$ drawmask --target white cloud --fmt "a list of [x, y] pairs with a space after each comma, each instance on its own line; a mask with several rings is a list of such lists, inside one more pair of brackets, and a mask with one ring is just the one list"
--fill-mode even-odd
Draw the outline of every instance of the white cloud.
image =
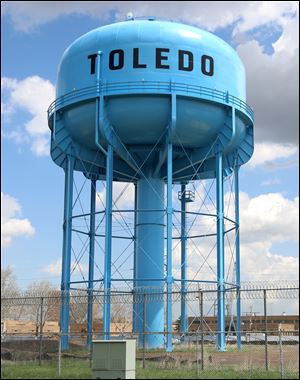
[[[134, 11], [135, 16], [155, 15], [164, 19], [168, 14], [168, 18], [194, 25], [212, 31], [233, 25], [232, 38], [240, 43], [238, 51], [246, 67], [248, 101], [255, 109], [255, 132], [256, 140], [260, 142], [270, 142], [298, 144], [298, 60], [299, 38], [298, 34], [299, 12], [299, 3], [294, 1], [262, 1], [258, 2], [244, 1], [233, 2], [229, 1], [219, 2], [186, 2], [183, 8], [181, 2], [119, 2], [93, 2], [89, 1], [59, 2], [18, 2], [12, 1], [2, 3], [2, 15], [11, 18], [13, 24], [16, 29], [25, 32], [31, 32], [39, 26], [63, 16], [76, 15], [80, 14], [99, 19], [101, 23], [109, 22], [113, 17], [115, 21], [125, 20], [125, 16], [128, 11]], [[274, 44], [274, 55], [265, 54], [263, 49], [255, 39], [253, 31], [262, 27], [267, 27], [273, 30], [282, 30], [282, 34]], [[6, 113], [11, 112], [6, 106]], [[13, 81], [9, 86], [14, 86]], [[31, 130], [32, 126], [26, 126]]]
[[[118, 182], [114, 181], [113, 184], [113, 202], [118, 209], [134, 209], [134, 185], [131, 183]], [[101, 192], [97, 192], [96, 199], [96, 206], [97, 210], [105, 208], [106, 194], [106, 189], [104, 186]]]
[[50, 150], [49, 145], [49, 137], [36, 137], [32, 142], [31, 147], [31, 151], [38, 156], [43, 156], [48, 155]]
[[[61, 274], [62, 264], [62, 259], [58, 258], [56, 262], [53, 262], [41, 268], [41, 271], [51, 275], [59, 275]], [[84, 263], [80, 263], [80, 269], [76, 262], [72, 262], [71, 265], [71, 272], [74, 274], [81, 274], [81, 272], [86, 275], [88, 272], [88, 265]]]
[[276, 23], [280, 25], [284, 24], [287, 20], [291, 18], [290, 15], [298, 11], [299, 7], [298, 2], [294, 1], [275, 1], [271, 2], [267, 1], [261, 1], [257, 2], [240, 2], [245, 6], [243, 10], [239, 11], [241, 18], [234, 28], [233, 34], [236, 35], [236, 34], [245, 32], [258, 27], [264, 25], [272, 23]]
[[[299, 20], [298, 16], [293, 18], [281, 18], [281, 24], [283, 28], [283, 32], [279, 39], [272, 45], [276, 53], [281, 53], [283, 52], [288, 55], [293, 56], [297, 53], [297, 49], [299, 48], [299, 36], [298, 32], [299, 28]], [[295, 12], [299, 10], [299, 4], [297, 1]]]
[[16, 218], [21, 212], [21, 207], [17, 200], [10, 196], [1, 192], [1, 246], [6, 247], [10, 245], [14, 236], [27, 236], [31, 237], [35, 234], [35, 230], [31, 223], [28, 219], [24, 219]]
[[15, 90], [17, 88], [18, 82], [16, 79], [12, 78], [2, 77], [1, 80], [1, 87], [2, 89]]
[[280, 159], [286, 159], [292, 156], [298, 152], [298, 148], [291, 144], [267, 143], [256, 143], [254, 147], [254, 153], [250, 160], [244, 167], [247, 168], [254, 168], [260, 165], [265, 165], [275, 160]]
[[234, 2], [230, 1], [216, 2], [205, 1], [201, 2], [187, 2], [182, 8], [182, 2], [176, 1], [170, 3], [158, 1], [154, 3], [145, 1], [135, 2], [130, 1], [126, 2], [120, 1], [110, 2], [77, 1], [71, 2], [64, 1], [56, 2], [31, 2], [33, 1], [21, 2], [12, 1], [2, 4], [2, 14], [10, 17], [16, 29], [25, 32], [30, 32], [40, 25], [50, 22], [64, 15], [81, 14], [101, 20], [105, 20], [112, 16], [111, 11], [114, 10], [114, 17], [116, 21], [124, 20], [128, 11], [132, 11], [135, 17], [154, 15], [158, 17], [162, 17], [175, 18], [188, 23], [193, 23], [211, 30], [226, 26], [236, 22], [234, 29], [234, 35], [241, 33], [268, 23], [277, 23], [282, 24], [287, 17], [292, 13], [297, 12], [298, 8], [298, 2], [292, 1], [280, 1], [274, 2], [262, 1], [253, 3], [245, 1]]
[[242, 192], [240, 194], [240, 213], [242, 237], [244, 243], [249, 242], [262, 242], [266, 241], [271, 243], [291, 240], [298, 241], [299, 237], [299, 233], [298, 229], [299, 223], [299, 198], [295, 197], [293, 200], [289, 200], [279, 193], [271, 193], [263, 194], [253, 198], [250, 198], [246, 193]]
[[[75, 1], [71, 2], [65, 1], [58, 2], [48, 1], [43, 2], [25, 1], [18, 2], [18, 1], [1, 3], [2, 14], [10, 17], [16, 30], [23, 32], [32, 32], [39, 26], [52, 21], [64, 15], [79, 14], [88, 15], [93, 18], [104, 19], [109, 16], [111, 8], [115, 8], [113, 2], [104, 2], [84, 1]], [[120, 2], [114, 2], [117, 3], [122, 3]]]
[[[8, 99], [2, 106], [5, 110], [4, 114], [9, 115], [10, 119], [4, 121], [4, 125], [2, 135], [7, 138], [13, 139], [18, 144], [31, 142], [31, 149], [36, 156], [49, 155], [50, 134], [47, 123], [47, 116], [46, 111], [55, 97], [55, 89], [51, 82], [38, 76], [31, 76], [19, 81], [14, 78], [2, 78], [1, 82], [2, 86], [2, 90]], [[21, 111], [25, 111], [31, 115], [31, 119], [25, 122], [22, 128], [20, 126], [18, 130], [14, 129], [13, 130], [11, 116]]]
[[[241, 277], [242, 281], [269, 280], [279, 280], [298, 279], [299, 259], [285, 251], [280, 254], [272, 252], [275, 244], [279, 242], [299, 242], [299, 198], [297, 197], [292, 200], [285, 198], [281, 193], [270, 193], [262, 194], [256, 197], [250, 198], [248, 194], [241, 192], [240, 199]], [[188, 240], [187, 251], [187, 273], [189, 279], [216, 280], [217, 265], [216, 239], [216, 237], [196, 239], [194, 241]], [[191, 232], [193, 235], [197, 232], [203, 234], [209, 232], [213, 234], [216, 230], [216, 218], [206, 219], [199, 216]], [[232, 272], [233, 266], [228, 270], [231, 259], [231, 250], [235, 244], [235, 235], [233, 231], [228, 237], [229, 241], [225, 237], [225, 273], [228, 277], [228, 281], [232, 280]], [[177, 241], [173, 241], [173, 247], [174, 277], [180, 278], [181, 251]], [[232, 217], [234, 213], [234, 200], [231, 200], [228, 214]], [[225, 211], [230, 197], [230, 196], [228, 192], [225, 196]], [[280, 253], [277, 246], [276, 251]], [[199, 200], [195, 201], [199, 205]]]
[[[298, 54], [299, 48], [297, 44], [289, 48], [282, 42], [281, 49], [275, 49], [274, 54], [270, 55], [265, 54], [262, 47], [255, 41], [251, 41], [239, 46], [237, 50], [246, 68], [247, 86], [247, 102], [254, 108], [255, 118], [255, 126], [254, 133], [256, 142], [264, 142], [282, 144], [286, 143], [296, 145], [298, 144], [298, 138], [299, 112], [298, 105], [299, 99], [298, 76], [299, 61]], [[293, 38], [297, 41], [297, 35]]]
[[41, 268], [42, 271], [51, 275], [58, 275], [61, 273], [62, 263], [62, 259], [60, 258], [55, 262], [53, 262]]
[[275, 254], [271, 252], [272, 244], [267, 241], [259, 241], [261, 242], [243, 243], [241, 245], [241, 275], [243, 281], [275, 280], [290, 280], [298, 278], [299, 266], [299, 258], [292, 256], [287, 256]]
[[[9, 81], [14, 83], [14, 86], [9, 88], [13, 91], [10, 94], [10, 101], [15, 107], [19, 107], [24, 109], [29, 112], [36, 117], [46, 113], [46, 111], [54, 97], [54, 87], [51, 82], [38, 76], [29, 76], [23, 80], [19, 81], [9, 78], [4, 78], [4, 80]], [[29, 128], [29, 132], [34, 133], [42, 133], [45, 128], [46, 130], [45, 123], [44, 123], [38, 127], [33, 128]], [[4, 88], [8, 88], [5, 85]], [[40, 123], [43, 120], [39, 120]]]
[[1, 221], [5, 222], [11, 218], [11, 216], [13, 216], [21, 212], [21, 208], [20, 204], [16, 201], [16, 199], [8, 195], [1, 192]]
[[[271, 249], [272, 245], [277, 242], [293, 241], [298, 242], [299, 238], [299, 233], [298, 229], [299, 221], [299, 196], [292, 199], [285, 198], [281, 193], [265, 193], [252, 198], [245, 192], [239, 192], [240, 214], [241, 238], [242, 244], [267, 244], [267, 249]], [[234, 218], [234, 201], [232, 198], [229, 208], [228, 216]], [[225, 210], [227, 210], [227, 204], [230, 196], [228, 192], [225, 196]]]
[[299, 221], [299, 198], [297, 197], [292, 200], [287, 199], [279, 193], [271, 193], [263, 194], [251, 199], [246, 193], [240, 192], [240, 217], [241, 239], [241, 269], [243, 281], [256, 280], [276, 279], [280, 280], [289, 279], [298, 279], [298, 273], [299, 261], [297, 257], [289, 256], [287, 252], [282, 252], [282, 255], [272, 253], [273, 245], [278, 242], [299, 241], [299, 233], [298, 229]]
[[261, 184], [263, 186], [272, 186], [277, 185], [281, 183], [280, 179], [276, 177], [268, 179], [262, 181]]
[[5, 132], [1, 131], [1, 134], [4, 138], [12, 140], [17, 144], [22, 144], [31, 142], [29, 136], [25, 135], [24, 134], [23, 132], [15, 130], [12, 131], [7, 133], [8, 132]]

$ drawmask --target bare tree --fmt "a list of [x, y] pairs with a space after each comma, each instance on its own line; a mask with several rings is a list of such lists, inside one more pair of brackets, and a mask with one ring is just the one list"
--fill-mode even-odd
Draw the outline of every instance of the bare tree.
[[16, 297], [18, 297], [20, 293], [17, 285], [15, 276], [11, 267], [9, 266], [5, 268], [1, 268], [1, 319], [15, 319], [17, 314], [18, 308], [10, 299]]
[[40, 326], [40, 321], [42, 321], [42, 325], [44, 326], [46, 320], [58, 320], [59, 316], [59, 305], [60, 301], [59, 296], [59, 292], [50, 282], [46, 281], [39, 282], [34, 282], [29, 284], [25, 292], [26, 303], [22, 311], [22, 317], [28, 320], [36, 321], [37, 331]]
[[11, 267], [9, 266], [5, 268], [1, 268], [1, 297], [13, 297], [18, 295], [19, 291], [16, 281], [16, 278]]

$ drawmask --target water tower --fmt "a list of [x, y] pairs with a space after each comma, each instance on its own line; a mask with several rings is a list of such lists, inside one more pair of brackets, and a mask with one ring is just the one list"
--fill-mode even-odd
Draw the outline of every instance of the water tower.
[[[127, 21], [100, 27], [80, 37], [65, 51], [59, 66], [56, 90], [56, 99], [48, 109], [48, 121], [51, 132], [51, 156], [54, 162], [65, 170], [65, 188], [63, 233], [61, 330], [63, 350], [68, 347], [70, 273], [72, 235], [73, 173], [80, 170], [91, 182], [90, 232], [88, 293], [93, 293], [95, 249], [95, 186], [98, 179], [106, 180], [105, 221], [105, 246], [103, 292], [104, 297], [103, 324], [105, 340], [110, 338], [110, 293], [113, 280], [111, 273], [112, 241], [113, 185], [115, 181], [135, 183], [135, 247], [133, 265], [132, 292], [138, 297], [142, 289], [149, 297], [145, 316], [142, 302], [133, 305], [133, 328], [136, 333], [143, 332], [143, 321], [147, 320], [146, 346], [151, 347], [166, 347], [167, 351], [172, 351], [172, 286], [176, 281], [180, 284], [182, 293], [181, 310], [182, 329], [186, 329], [185, 291], [187, 282], [184, 221], [185, 217], [185, 202], [189, 200], [185, 186], [192, 180], [216, 179], [216, 245], [217, 277], [214, 282], [218, 291], [217, 313], [218, 323], [217, 345], [219, 350], [225, 350], [225, 294], [227, 285], [224, 275], [224, 178], [234, 172], [235, 184], [236, 277], [234, 285], [237, 291], [237, 317], [238, 345], [240, 345], [240, 301], [238, 292], [240, 285], [238, 180], [238, 168], [250, 159], [253, 152], [253, 112], [245, 101], [245, 70], [236, 52], [224, 41], [212, 34], [194, 27], [173, 22], [159, 21], [154, 18], [135, 19], [129, 16]], [[181, 279], [174, 279], [172, 272], [172, 187], [174, 183], [182, 185], [181, 194], [182, 214]], [[92, 306], [90, 301], [87, 320], [89, 333], [92, 325]], [[163, 298], [151, 298], [151, 293], [166, 292], [166, 304]]]

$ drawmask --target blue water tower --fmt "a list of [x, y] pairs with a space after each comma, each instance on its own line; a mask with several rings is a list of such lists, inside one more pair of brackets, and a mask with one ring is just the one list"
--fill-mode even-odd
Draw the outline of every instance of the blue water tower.
[[[172, 272], [172, 184], [181, 184], [181, 196], [183, 224], [185, 219], [186, 186], [190, 181], [216, 178], [216, 241], [217, 277], [214, 282], [218, 292], [218, 322], [217, 345], [219, 350], [225, 350], [225, 303], [226, 283], [224, 273], [224, 178], [233, 173], [235, 180], [236, 278], [235, 285], [237, 292], [237, 340], [240, 347], [240, 300], [238, 291], [240, 287], [238, 180], [238, 168], [251, 158], [253, 151], [253, 111], [246, 103], [245, 68], [234, 49], [215, 35], [194, 27], [174, 22], [158, 21], [154, 17], [138, 19], [129, 16], [127, 21], [100, 27], [78, 38], [64, 53], [59, 66], [55, 100], [48, 109], [48, 121], [51, 132], [51, 157], [65, 172], [65, 194], [63, 235], [61, 328], [63, 349], [68, 347], [70, 276], [72, 233], [73, 173], [80, 170], [91, 182], [90, 236], [88, 294], [92, 295], [94, 282], [95, 194], [96, 180], [106, 180], [104, 290], [103, 326], [105, 339], [110, 339], [110, 308], [111, 286], [114, 280], [111, 275], [112, 239], [112, 198], [114, 181], [135, 183], [135, 246], [132, 283], [132, 291], [135, 301], [142, 295], [147, 296], [147, 309], [138, 301], [133, 304], [133, 329], [135, 333], [144, 333], [146, 319], [146, 346], [152, 348], [165, 346], [168, 352], [172, 350], [172, 286], [177, 281], [182, 291], [181, 310], [182, 329], [186, 331], [186, 268], [185, 239], [182, 235], [181, 279], [174, 279]], [[89, 304], [87, 320], [89, 345], [91, 340], [92, 300]]]

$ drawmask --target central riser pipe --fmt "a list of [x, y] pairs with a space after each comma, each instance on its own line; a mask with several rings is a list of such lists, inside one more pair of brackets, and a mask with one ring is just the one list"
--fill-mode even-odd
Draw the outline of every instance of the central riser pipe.
[[[135, 332], [139, 334], [139, 345], [143, 345], [143, 340], [145, 335], [145, 346], [148, 348], [164, 347], [164, 301], [163, 297], [164, 283], [164, 195], [164, 189], [165, 185], [164, 180], [150, 177], [137, 181], [137, 213], [136, 236], [136, 266], [135, 271], [136, 279], [135, 283], [136, 287], [135, 290], [137, 303], [134, 306], [134, 322]], [[146, 301], [146, 308], [144, 304]]]

